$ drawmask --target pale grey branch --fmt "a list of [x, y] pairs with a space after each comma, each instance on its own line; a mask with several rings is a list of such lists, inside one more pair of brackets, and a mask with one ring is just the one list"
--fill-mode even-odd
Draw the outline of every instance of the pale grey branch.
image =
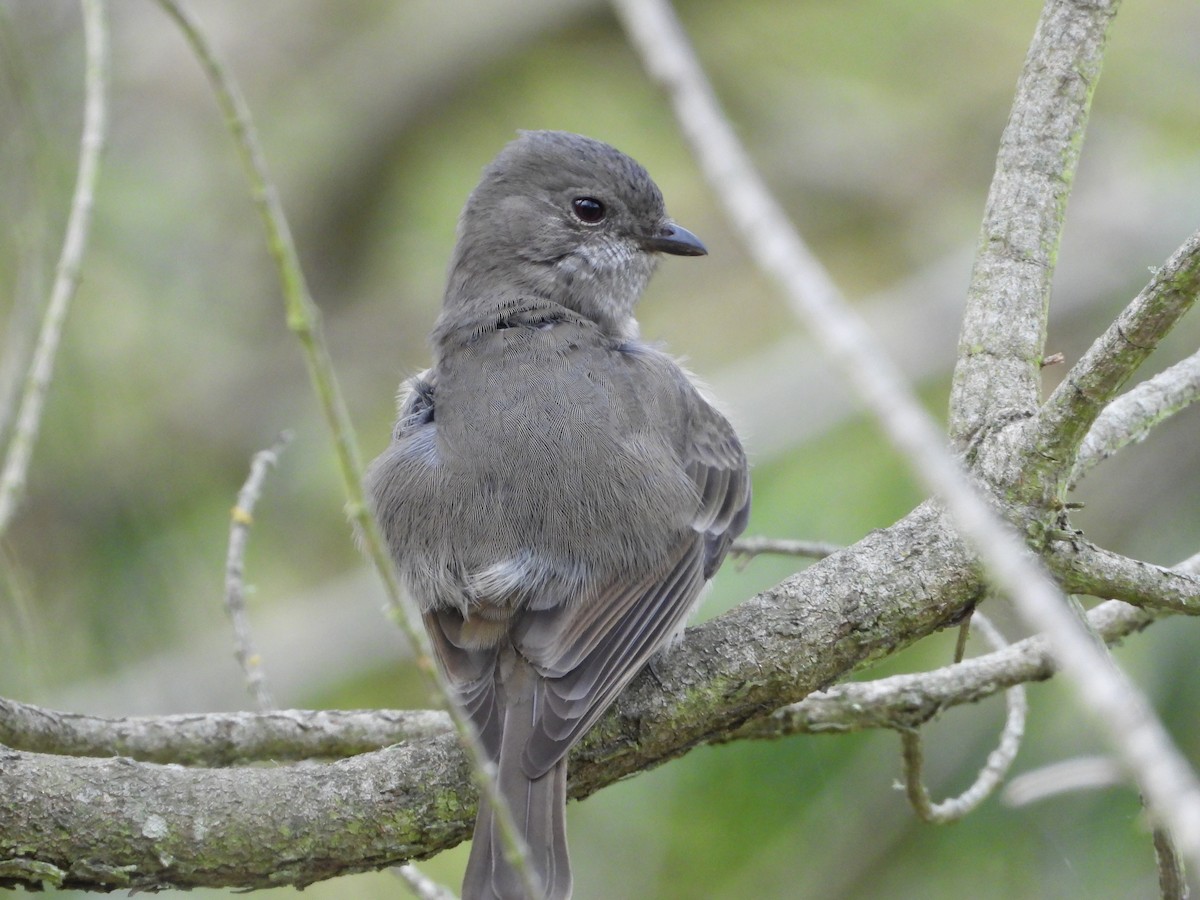
[[1108, 28], [1119, 4], [1114, 0], [1084, 4], [1068, 0], [1049, 0], [1045, 4], [1018, 83], [1010, 117], [1004, 130], [982, 222], [960, 337], [950, 405], [950, 436], [961, 449], [987, 429], [1001, 427], [1014, 416], [1031, 415], [1038, 407], [1050, 293], [1065, 214], [1101, 64]]
[[1079, 448], [1103, 409], [1134, 371], [1141, 365], [1167, 333], [1194, 304], [1200, 292], [1200, 230], [1192, 235], [1154, 275], [1150, 282], [1084, 354], [1037, 414], [1033, 442], [1024, 450], [1032, 479], [1046, 496], [1057, 495], [1076, 466]]
[[1180, 362], [1136, 386], [1110, 403], [1097, 417], [1082, 443], [1069, 479], [1069, 486], [1073, 487], [1095, 466], [1129, 444], [1143, 441], [1151, 430], [1162, 421], [1200, 399], [1200, 350]]
[[[1018, 752], [1024, 735], [1028, 706], [1024, 684], [1019, 684], [1007, 689], [1006, 718], [998, 745], [989, 755], [985, 764], [970, 787], [959, 795], [937, 803], [933, 802], [923, 782], [923, 756], [919, 729], [912, 728], [900, 730], [904, 763], [904, 786], [911, 805], [922, 820], [934, 824], [948, 824], [962, 819], [986, 800], [1002, 782]], [[1003, 636], [988, 619], [977, 610], [972, 614], [972, 628], [977, 628], [994, 651], [1001, 651], [1008, 645]]]
[[400, 743], [442, 734], [451, 728], [448, 714], [438, 711], [335, 711], [287, 710], [111, 718], [56, 711], [0, 698], [0, 744], [16, 749], [47, 754], [98, 757], [120, 756], [147, 762], [216, 767], [259, 761], [288, 761], [343, 758]]
[[411, 864], [406, 864], [390, 869], [405, 884], [411, 893], [420, 900], [456, 900], [457, 896], [454, 892], [442, 885], [435, 882], [423, 873], [415, 866]]
[[1190, 615], [1200, 615], [1200, 576], [1181, 566], [1167, 568], [1122, 556], [1094, 545], [1083, 539], [1068, 539], [1051, 543], [1045, 559], [1068, 592], [1106, 599], [1118, 599], [1146, 609], [1168, 611]]
[[1005, 804], [1014, 807], [1025, 806], [1071, 792], [1097, 790], [1127, 783], [1127, 776], [1117, 761], [1108, 756], [1088, 756], [1059, 761], [1015, 776], [1006, 787], [1001, 797]]
[[[1037, 635], [1011, 645], [1005, 649], [928, 672], [898, 675], [871, 681], [845, 683], [813, 693], [801, 701], [749, 722], [730, 738], [773, 738], [800, 733], [840, 733], [875, 728], [914, 729], [952, 707], [982, 700], [1014, 685], [1050, 678], [1057, 669], [1045, 639]], [[1118, 601], [1102, 603], [1089, 612], [1089, 621], [1106, 642], [1112, 643], [1146, 627], [1155, 618], [1150, 614]]]

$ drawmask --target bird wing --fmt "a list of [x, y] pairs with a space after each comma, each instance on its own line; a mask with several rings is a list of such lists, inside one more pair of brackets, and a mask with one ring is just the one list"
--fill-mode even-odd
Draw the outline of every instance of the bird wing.
[[497, 707], [495, 677], [499, 648], [495, 646], [479, 648], [470, 646], [471, 642], [464, 634], [464, 620], [458, 608], [436, 608], [424, 613], [423, 618], [438, 663], [457, 695], [461, 706], [471, 719], [482, 744], [489, 757], [494, 760], [499, 758], [502, 724]]
[[697, 504], [689, 529], [683, 530], [672, 554], [657, 572], [638, 578], [621, 578], [587, 602], [524, 611], [512, 632], [514, 646], [546, 679], [537, 728], [531, 736], [522, 763], [531, 779], [549, 770], [594, 723], [657, 650], [681, 631], [704, 585], [720, 565], [731, 541], [745, 526], [750, 504], [750, 482], [745, 454], [730, 424], [689, 382], [685, 395], [686, 435], [679, 462], [696, 488]]

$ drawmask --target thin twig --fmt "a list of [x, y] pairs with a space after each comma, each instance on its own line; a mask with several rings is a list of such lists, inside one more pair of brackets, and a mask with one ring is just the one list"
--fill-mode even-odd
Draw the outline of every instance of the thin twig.
[[1022, 807], [1069, 793], [1107, 788], [1128, 782], [1128, 777], [1116, 760], [1107, 756], [1086, 756], [1059, 761], [1015, 776], [1006, 786], [1001, 798], [1004, 804], [1011, 807]]
[[[1194, 304], [1200, 292], [1200, 231], [1196, 231], [1157, 271], [1149, 283], [1092, 345], [1050, 396], [1038, 414], [1036, 432], [1026, 455], [1034, 466], [1035, 478], [1045, 479], [1047, 491], [1059, 482], [1073, 476], [1073, 468], [1083, 464], [1082, 456], [1076, 461], [1080, 446], [1104, 408], [1132, 374], [1154, 350], [1158, 343]], [[1158, 415], [1159, 420], [1173, 410]]]
[[1182, 859], [1168, 830], [1155, 825], [1152, 830], [1152, 840], [1155, 854], [1161, 900], [1186, 900], [1190, 896]]
[[[933, 803], [923, 782], [921, 738], [918, 729], [900, 730], [905, 766], [904, 786], [911, 805], [923, 821], [935, 824], [946, 824], [960, 820], [979, 806], [1002, 782], [1018, 752], [1024, 733], [1028, 706], [1024, 685], [1016, 685], [1008, 690], [1006, 696], [1006, 719], [998, 745], [989, 755], [985, 765], [969, 788], [956, 797]], [[994, 651], [1002, 651], [1007, 645], [1005, 639], [986, 617], [976, 610], [971, 621]]]
[[[1002, 803], [1012, 807], [1022, 807], [1072, 792], [1104, 789], [1127, 783], [1127, 775], [1116, 761], [1109, 757], [1076, 757], [1045, 766], [1012, 778], [1002, 794]], [[1158, 826], [1152, 826], [1152, 836], [1161, 897], [1165, 900], [1187, 900], [1188, 888], [1182, 862], [1169, 832]]]
[[[928, 672], [897, 675], [871, 681], [849, 682], [813, 693], [801, 701], [782, 708], [761, 719], [751, 720], [728, 739], [773, 739], [799, 733], [844, 733], [874, 728], [917, 728], [950, 707], [982, 700], [1014, 685], [1046, 679], [1054, 675], [1057, 669], [1044, 636], [1038, 635], [1020, 641], [1001, 650]], [[1112, 643], [1146, 627], [1156, 617], [1116, 600], [1097, 605], [1089, 613], [1089, 621], [1107, 643]]]
[[528, 853], [507, 804], [497, 787], [492, 766], [473, 726], [441, 670], [432, 663], [432, 651], [415, 605], [401, 590], [394, 567], [366, 501], [363, 485], [363, 467], [355, 433], [321, 328], [319, 311], [309, 292], [289, 226], [265, 160], [248, 107], [238, 85], [192, 14], [177, 0], [155, 0], [178, 25], [208, 77], [235, 141], [278, 271], [286, 307], [288, 326], [300, 340], [312, 384], [332, 435], [349, 516], [360, 535], [362, 546], [379, 574], [385, 588], [393, 618], [411, 642], [419, 670], [444, 700], [469, 758], [475, 783], [491, 802], [507, 858], [513, 865], [530, 897], [538, 895], [535, 873], [528, 863]]
[[1195, 575], [1200, 575], [1200, 553], [1198, 553], [1173, 567], [1181, 571]]
[[83, 14], [86, 58], [84, 115], [77, 178], [54, 282], [23, 389], [15, 427], [0, 476], [0, 537], [7, 531], [23, 495], [28, 469], [39, 431], [47, 392], [53, 375], [57, 352], [66, 318], [79, 283], [82, 263], [87, 247], [94, 196], [108, 124], [107, 96], [109, 73], [109, 51], [108, 32], [102, 0], [81, 0]]
[[[18, 209], [16, 202], [5, 207], [5, 232], [11, 234], [16, 244], [16, 257], [11, 280], [13, 300], [7, 313], [0, 351], [0, 448], [7, 443], [36, 341], [46, 293], [42, 268], [48, 236], [47, 210], [52, 166], [49, 161], [52, 154], [44, 152], [45, 131], [33, 90], [33, 79], [11, 76], [5, 79], [6, 106], [11, 102], [11, 109], [6, 110], [6, 140], [26, 164], [29, 173], [12, 180], [30, 192], [29, 210]], [[19, 39], [5, 20], [0, 20], [0, 59], [10, 66], [20, 55]]]
[[457, 900], [457, 895], [450, 889], [434, 881], [424, 874], [415, 866], [411, 864], [407, 864], [390, 869], [409, 889], [413, 896], [421, 900]]
[[962, 662], [966, 655], [966, 649], [971, 630], [972, 623], [974, 616], [975, 610], [971, 609], [967, 614], [959, 625], [953, 657], [953, 662], [958, 663]]
[[1142, 441], [1154, 427], [1167, 418], [1200, 400], [1200, 350], [1180, 362], [1136, 386], [1110, 403], [1097, 417], [1082, 443], [1069, 479], [1069, 486], [1073, 487], [1095, 466], [1129, 444]]
[[[1009, 596], [1025, 621], [1046, 634], [1071, 684], [1136, 776], [1157, 818], [1171, 826], [1183, 853], [1200, 868], [1200, 783], [1143, 696], [1089, 636], [1059, 592], [1016, 535], [996, 515], [945, 448], [939, 430], [856, 314], [831, 291], [811, 289], [812, 273], [804, 261], [808, 255], [795, 230], [758, 175], [727, 121], [670, 5], [664, 0], [611, 0], [648, 72], [666, 88], [680, 125], [708, 179], [757, 264], [775, 279], [796, 314], [807, 323], [927, 488], [943, 501], [959, 529], [979, 554], [994, 585]], [[1048, 0], [1025, 69], [1054, 79], [1063, 73], [1061, 64], [1046, 68], [1046, 53], [1060, 57], [1069, 44], [1063, 35], [1101, 35], [1078, 48], [1080, 71], [1094, 76], [1105, 28], [1116, 2], [1080, 4]]]
[[259, 709], [263, 711], [274, 709], [275, 704], [268, 686], [260, 655], [254, 642], [246, 608], [244, 573], [245, 554], [254, 512], [269, 468], [278, 464], [278, 458], [294, 435], [289, 431], [282, 432], [272, 446], [255, 454], [252, 460], [249, 476], [238, 494], [236, 503], [231, 512], [231, 524], [226, 566], [225, 589], [225, 606], [233, 627], [235, 644], [235, 656], [246, 676], [247, 686]]
[[788, 555], [816, 559], [822, 559], [841, 550], [842, 546], [826, 542], [772, 538], [756, 536], [740, 537], [734, 541], [730, 549], [732, 555], [749, 560], [758, 555], [769, 554]]

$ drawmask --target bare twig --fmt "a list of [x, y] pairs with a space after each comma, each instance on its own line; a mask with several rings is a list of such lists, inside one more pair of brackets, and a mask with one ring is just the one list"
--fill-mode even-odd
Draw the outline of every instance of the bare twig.
[[1002, 803], [1012, 807], [1021, 807], [1072, 792], [1095, 790], [1129, 782], [1127, 775], [1115, 759], [1105, 756], [1088, 756], [1074, 758], [1046, 765], [1013, 777], [1002, 793]]
[[[44, 129], [33, 94], [33, 79], [9, 77], [4, 80], [7, 102], [5, 140], [26, 163], [28, 175], [12, 180], [30, 193], [29, 209], [19, 208], [17, 203], [5, 203], [5, 236], [11, 235], [16, 245], [16, 258], [10, 283], [13, 297], [0, 338], [0, 446], [7, 444], [38, 333], [38, 324], [43, 314], [43, 299], [47, 297], [42, 270], [48, 236], [47, 212], [50, 176], [49, 154], [43, 150]], [[0, 19], [0, 58], [10, 67], [19, 57], [18, 39], [4, 19]]]
[[[805, 261], [808, 255], [792, 226], [762, 182], [736, 138], [667, 0], [613, 0], [614, 7], [649, 72], [667, 89], [680, 125], [710, 182], [760, 267], [775, 278], [797, 315], [809, 325], [928, 489], [936, 493], [979, 555], [996, 587], [1010, 597], [1025, 620], [1046, 634], [1070, 682], [1138, 779], [1157, 818], [1171, 827], [1185, 855], [1200, 867], [1200, 783], [1145, 699], [1085, 631], [1058, 590], [1023, 545], [978, 494], [943, 445], [939, 431], [856, 315], [838, 300], [836, 290], [812, 289], [812, 269]], [[1115, 9], [1115, 1], [1084, 4], [1048, 0], [1026, 64], [1025, 85], [1043, 77], [1037, 88], [1055, 94], [1068, 74], [1088, 82], [1081, 97], [1062, 97], [1062, 102], [1081, 103], [1084, 119], [1107, 25]], [[1018, 92], [1013, 118], [1024, 116], [1024, 93]], [[1038, 133], [1022, 135], [1018, 127], [1012, 138], [1037, 141]], [[1082, 124], [1068, 128], [1071, 141], [1081, 137]], [[1046, 235], [1057, 246], [1057, 230]], [[1032, 355], [1041, 359], [1040, 345]]]
[[[1101, 790], [1128, 783], [1127, 774], [1115, 760], [1109, 757], [1075, 757], [1015, 776], [1006, 787], [1002, 795], [1002, 802], [1009, 806], [1019, 807], [1053, 798], [1069, 792]], [[1182, 862], [1169, 832], [1162, 827], [1152, 826], [1152, 836], [1161, 897], [1165, 900], [1186, 900], [1189, 893]]]
[[971, 630], [972, 622], [975, 611], [972, 609], [964, 618], [959, 625], [952, 662], [957, 663], [962, 662], [966, 655], [966, 649]]
[[454, 892], [442, 885], [435, 882], [410, 863], [390, 869], [396, 876], [405, 883], [411, 893], [420, 900], [456, 900], [457, 896]]
[[1129, 444], [1143, 441], [1153, 427], [1162, 421], [1200, 399], [1200, 350], [1180, 362], [1136, 386], [1109, 404], [1098, 416], [1083, 441], [1070, 476], [1069, 485], [1073, 487], [1096, 465]]
[[842, 546], [826, 542], [770, 538], [755, 536], [737, 538], [729, 550], [736, 557], [741, 557], [747, 560], [759, 555], [766, 554], [788, 555], [816, 559], [822, 559], [839, 551]]
[[[1008, 689], [1006, 697], [1006, 719], [998, 745], [989, 755], [985, 765], [969, 788], [961, 794], [938, 803], [933, 803], [923, 782], [921, 737], [918, 729], [906, 728], [900, 731], [905, 767], [904, 786], [911, 805], [923, 821], [935, 824], [946, 824], [960, 820], [979, 806], [1002, 782], [1018, 752], [1023, 737], [1028, 706], [1024, 685], [1017, 685]], [[971, 621], [995, 651], [1002, 651], [1008, 643], [989, 620], [976, 610]]]
[[265, 711], [275, 707], [252, 633], [246, 610], [244, 574], [244, 561], [254, 509], [261, 493], [268, 469], [278, 464], [278, 457], [292, 438], [291, 431], [284, 431], [270, 448], [257, 452], [252, 460], [250, 474], [238, 494], [236, 503], [231, 512], [231, 526], [226, 564], [225, 593], [225, 605], [233, 627], [235, 643], [235, 655], [246, 676], [247, 686], [259, 709]]
[[[1076, 462], [1079, 448], [1103, 409], [1130, 376], [1145, 360], [1184, 313], [1191, 308], [1200, 292], [1200, 231], [1196, 231], [1157, 271], [1149, 283], [1094, 343], [1070, 371], [1038, 413], [1035, 440], [1026, 453], [1036, 472], [1046, 481], [1045, 490], [1049, 491], [1073, 473], [1073, 468], [1085, 464], [1081, 456]], [[1146, 429], [1172, 410], [1168, 409], [1146, 424]], [[1192, 398], [1197, 390], [1193, 373]]]
[[[871, 681], [849, 682], [813, 693], [801, 701], [750, 722], [731, 735], [731, 739], [770, 739], [798, 733], [842, 733], [880, 727], [917, 728], [952, 706], [976, 702], [1015, 685], [1050, 678], [1057, 670], [1046, 640], [1041, 636], [1032, 636], [998, 651], [928, 672], [898, 675]], [[1090, 623], [1108, 644], [1146, 627], [1155, 618], [1150, 614], [1116, 600], [1098, 605], [1088, 613]]]
[[1152, 832], [1153, 845], [1155, 852], [1161, 900], [1187, 900], [1189, 892], [1182, 859], [1169, 832], [1162, 827], [1154, 826]]
[[238, 86], [195, 19], [178, 0], [156, 0], [166, 13], [177, 23], [209, 79], [237, 147], [277, 267], [287, 311], [287, 323], [301, 343], [312, 384], [332, 435], [349, 516], [359, 532], [363, 547], [384, 584], [394, 620], [401, 627], [414, 649], [419, 670], [443, 698], [472, 765], [476, 783], [492, 804], [506, 853], [531, 897], [537, 894], [536, 876], [527, 862], [527, 854], [506, 802], [497, 789], [493, 769], [472, 724], [442, 672], [432, 662], [432, 652], [416, 606], [403, 593], [378, 528], [366, 502], [363, 485], [363, 466], [356, 437], [320, 324], [320, 313], [310, 295], [288, 223], [274, 184], [269, 175], [249, 110]]
[[86, 54], [84, 116], [77, 178], [54, 282], [22, 393], [15, 426], [0, 475], [0, 536], [6, 532], [23, 495], [28, 469], [39, 431], [46, 395], [51, 381], [64, 323], [79, 282], [82, 263], [87, 246], [94, 195], [107, 128], [107, 97], [109, 70], [108, 32], [102, 0], [82, 0]]

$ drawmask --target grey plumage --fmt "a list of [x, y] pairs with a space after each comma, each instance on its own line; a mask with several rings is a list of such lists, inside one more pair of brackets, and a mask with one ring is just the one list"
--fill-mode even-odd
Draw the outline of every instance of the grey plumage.
[[[393, 444], [370, 466], [369, 493], [405, 588], [419, 602], [440, 665], [454, 686], [498, 769], [499, 785], [530, 848], [532, 865], [548, 898], [569, 898], [571, 886], [565, 827], [566, 754], [652, 656], [681, 632], [704, 584], [715, 572], [749, 514], [750, 489], [746, 458], [734, 430], [671, 357], [639, 340], [633, 309], [661, 254], [702, 255], [703, 244], [667, 218], [660, 192], [641, 165], [604, 143], [562, 132], [524, 132], [486, 168], [464, 209], [441, 315], [433, 331], [433, 367], [403, 385]], [[463, 890], [465, 900], [526, 896], [504, 857], [487, 802], [482, 801]]]

